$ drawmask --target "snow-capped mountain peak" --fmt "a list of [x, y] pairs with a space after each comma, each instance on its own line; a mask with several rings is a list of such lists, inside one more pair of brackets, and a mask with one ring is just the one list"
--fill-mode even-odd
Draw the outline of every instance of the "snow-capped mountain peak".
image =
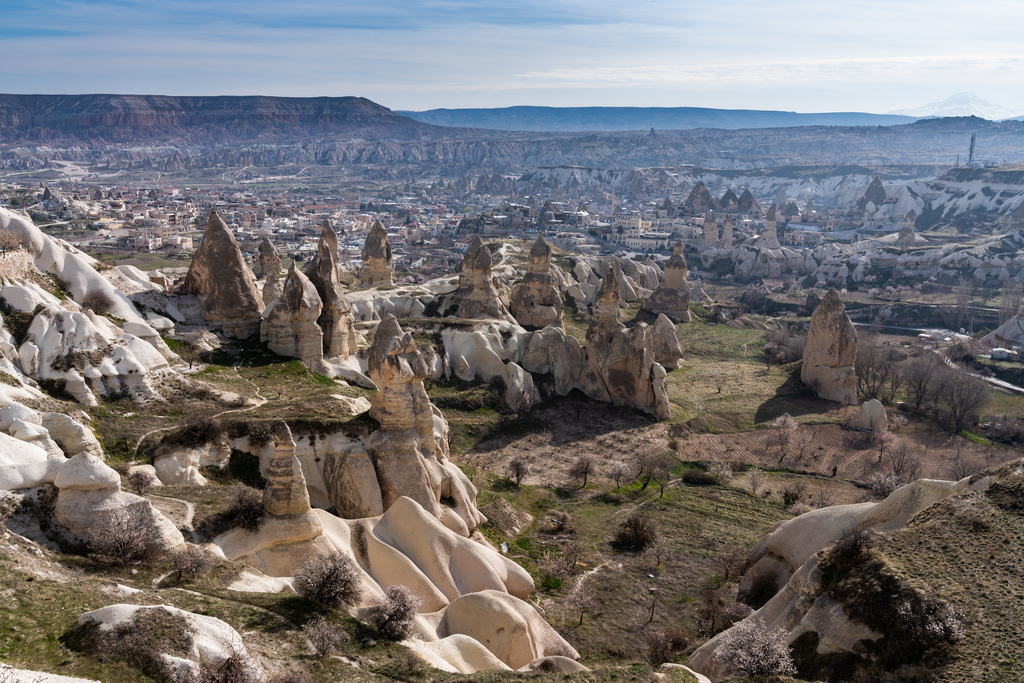
[[921, 117], [939, 117], [976, 116], [990, 120], [1002, 120], [1020, 115], [1024, 112], [996, 105], [983, 100], [969, 92], [960, 92], [943, 101], [924, 105], [916, 108], [892, 111], [888, 114]]

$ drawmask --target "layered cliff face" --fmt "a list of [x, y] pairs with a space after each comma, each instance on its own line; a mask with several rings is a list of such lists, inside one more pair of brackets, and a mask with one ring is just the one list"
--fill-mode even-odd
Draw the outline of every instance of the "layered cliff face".
[[56, 141], [84, 138], [95, 144], [100, 142], [117, 143], [171, 135], [186, 143], [243, 141], [252, 139], [320, 137], [334, 134], [375, 139], [395, 139], [406, 140], [447, 136], [451, 131], [410, 120], [364, 98], [355, 97], [289, 98], [253, 96], [181, 97], [134, 95], [0, 95], [0, 140], [5, 142], [26, 141]]

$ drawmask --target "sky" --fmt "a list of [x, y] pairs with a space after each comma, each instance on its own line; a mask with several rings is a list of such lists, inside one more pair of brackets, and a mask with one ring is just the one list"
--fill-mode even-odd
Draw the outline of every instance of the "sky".
[[967, 90], [992, 103], [1024, 112], [1024, 3], [1019, 0], [723, 0], [521, 0], [515, 3], [492, 0], [315, 0], [48, 0], [0, 0], [0, 92], [44, 94], [114, 93], [188, 95], [362, 96], [395, 110], [533, 105], [560, 106], [690, 106], [735, 109], [774, 109], [803, 112], [856, 111], [883, 113], [942, 100]]

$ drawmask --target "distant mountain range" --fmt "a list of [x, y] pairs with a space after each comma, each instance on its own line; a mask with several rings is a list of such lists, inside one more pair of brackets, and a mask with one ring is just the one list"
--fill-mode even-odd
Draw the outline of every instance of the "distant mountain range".
[[656, 107], [562, 107], [514, 106], [494, 109], [437, 109], [425, 111], [395, 111], [402, 115], [423, 123], [444, 126], [513, 131], [558, 132], [662, 130], [682, 130], [700, 128], [731, 129], [729, 130], [813, 126], [889, 126], [914, 122], [919, 117], [851, 112], [821, 113], [801, 113], [781, 111], [735, 110], [689, 107], [664, 108]]
[[1020, 110], [1014, 110], [987, 102], [969, 92], [960, 92], [943, 101], [924, 105], [916, 108], [891, 111], [890, 115], [901, 115], [921, 118], [932, 117], [952, 117], [975, 116], [994, 121], [1010, 119], [1020, 120], [1024, 119]]

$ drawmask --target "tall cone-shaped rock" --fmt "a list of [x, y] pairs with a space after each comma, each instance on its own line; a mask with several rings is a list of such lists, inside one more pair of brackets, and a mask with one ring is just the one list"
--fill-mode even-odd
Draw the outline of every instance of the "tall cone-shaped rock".
[[266, 478], [267, 482], [263, 497], [263, 507], [272, 515], [279, 516], [303, 514], [311, 510], [308, 492], [300, 464], [295, 455], [295, 443], [287, 423], [281, 422], [277, 426], [274, 436], [274, 452], [267, 467]]
[[801, 380], [815, 391], [819, 397], [849, 405], [857, 404], [857, 382], [854, 364], [857, 353], [857, 331], [846, 313], [836, 290], [832, 288], [821, 301], [812, 315], [804, 351], [801, 373]]
[[679, 253], [674, 253], [666, 263], [664, 278], [657, 289], [646, 301], [643, 308], [652, 312], [666, 315], [673, 323], [687, 323], [691, 321], [690, 304], [690, 292], [687, 276], [688, 271], [685, 258]]
[[266, 314], [262, 327], [261, 335], [268, 344], [269, 349], [283, 356], [296, 357], [305, 362], [311, 362], [323, 359], [323, 333], [317, 322], [322, 310], [322, 303], [315, 287], [305, 275], [295, 267], [294, 262], [284, 283], [283, 292]]
[[492, 276], [492, 257], [488, 248], [477, 234], [468, 249], [461, 264], [458, 289], [452, 296], [453, 303], [457, 305], [458, 317], [470, 319], [496, 319], [515, 322], [501, 298]]
[[592, 322], [586, 333], [588, 363], [614, 405], [626, 405], [648, 410], [656, 414], [659, 419], [667, 419], [671, 416], [665, 383], [666, 369], [656, 361], [655, 342], [651, 327], [641, 321], [628, 330], [618, 319], [619, 288], [617, 266], [613, 266], [604, 279], [598, 295]]
[[356, 350], [356, 341], [352, 306], [344, 295], [340, 282], [337, 255], [338, 242], [336, 234], [329, 222], [325, 220], [317, 252], [306, 271], [307, 275], [319, 294], [323, 306], [318, 323], [323, 332], [323, 351], [325, 356], [347, 356]]
[[539, 329], [557, 322], [561, 327], [563, 318], [561, 297], [550, 273], [552, 249], [540, 234], [530, 252], [528, 271], [524, 278], [512, 291], [510, 311], [520, 325], [527, 329]]
[[[376, 328], [368, 359], [368, 374], [379, 389], [371, 403], [370, 415], [380, 423], [380, 428], [366, 439], [365, 446], [375, 468], [385, 511], [403, 496], [413, 499], [450, 529], [466, 536], [486, 520], [475, 507], [476, 490], [462, 472], [447, 460], [443, 435], [447, 432], [447, 425], [440, 413], [431, 403], [423, 385], [428, 368], [411, 335], [403, 331], [395, 317], [389, 312]], [[454, 508], [439, 504], [442, 496], [455, 500]]]
[[204, 318], [212, 326], [220, 327], [226, 336], [234, 338], [245, 338], [259, 331], [263, 303], [253, 272], [246, 264], [236, 241], [224, 222], [215, 211], [211, 211], [204, 235], [181, 287], [181, 293], [196, 295], [200, 301]]
[[365, 285], [373, 286], [384, 285], [392, 285], [394, 268], [392, 251], [387, 232], [383, 225], [380, 221], [375, 221], [372, 226], [367, 236], [362, 254], [362, 267], [360, 271], [360, 282]]
[[268, 278], [271, 273], [279, 276], [282, 264], [278, 253], [274, 245], [266, 236], [258, 247], [255, 276], [263, 278]]

